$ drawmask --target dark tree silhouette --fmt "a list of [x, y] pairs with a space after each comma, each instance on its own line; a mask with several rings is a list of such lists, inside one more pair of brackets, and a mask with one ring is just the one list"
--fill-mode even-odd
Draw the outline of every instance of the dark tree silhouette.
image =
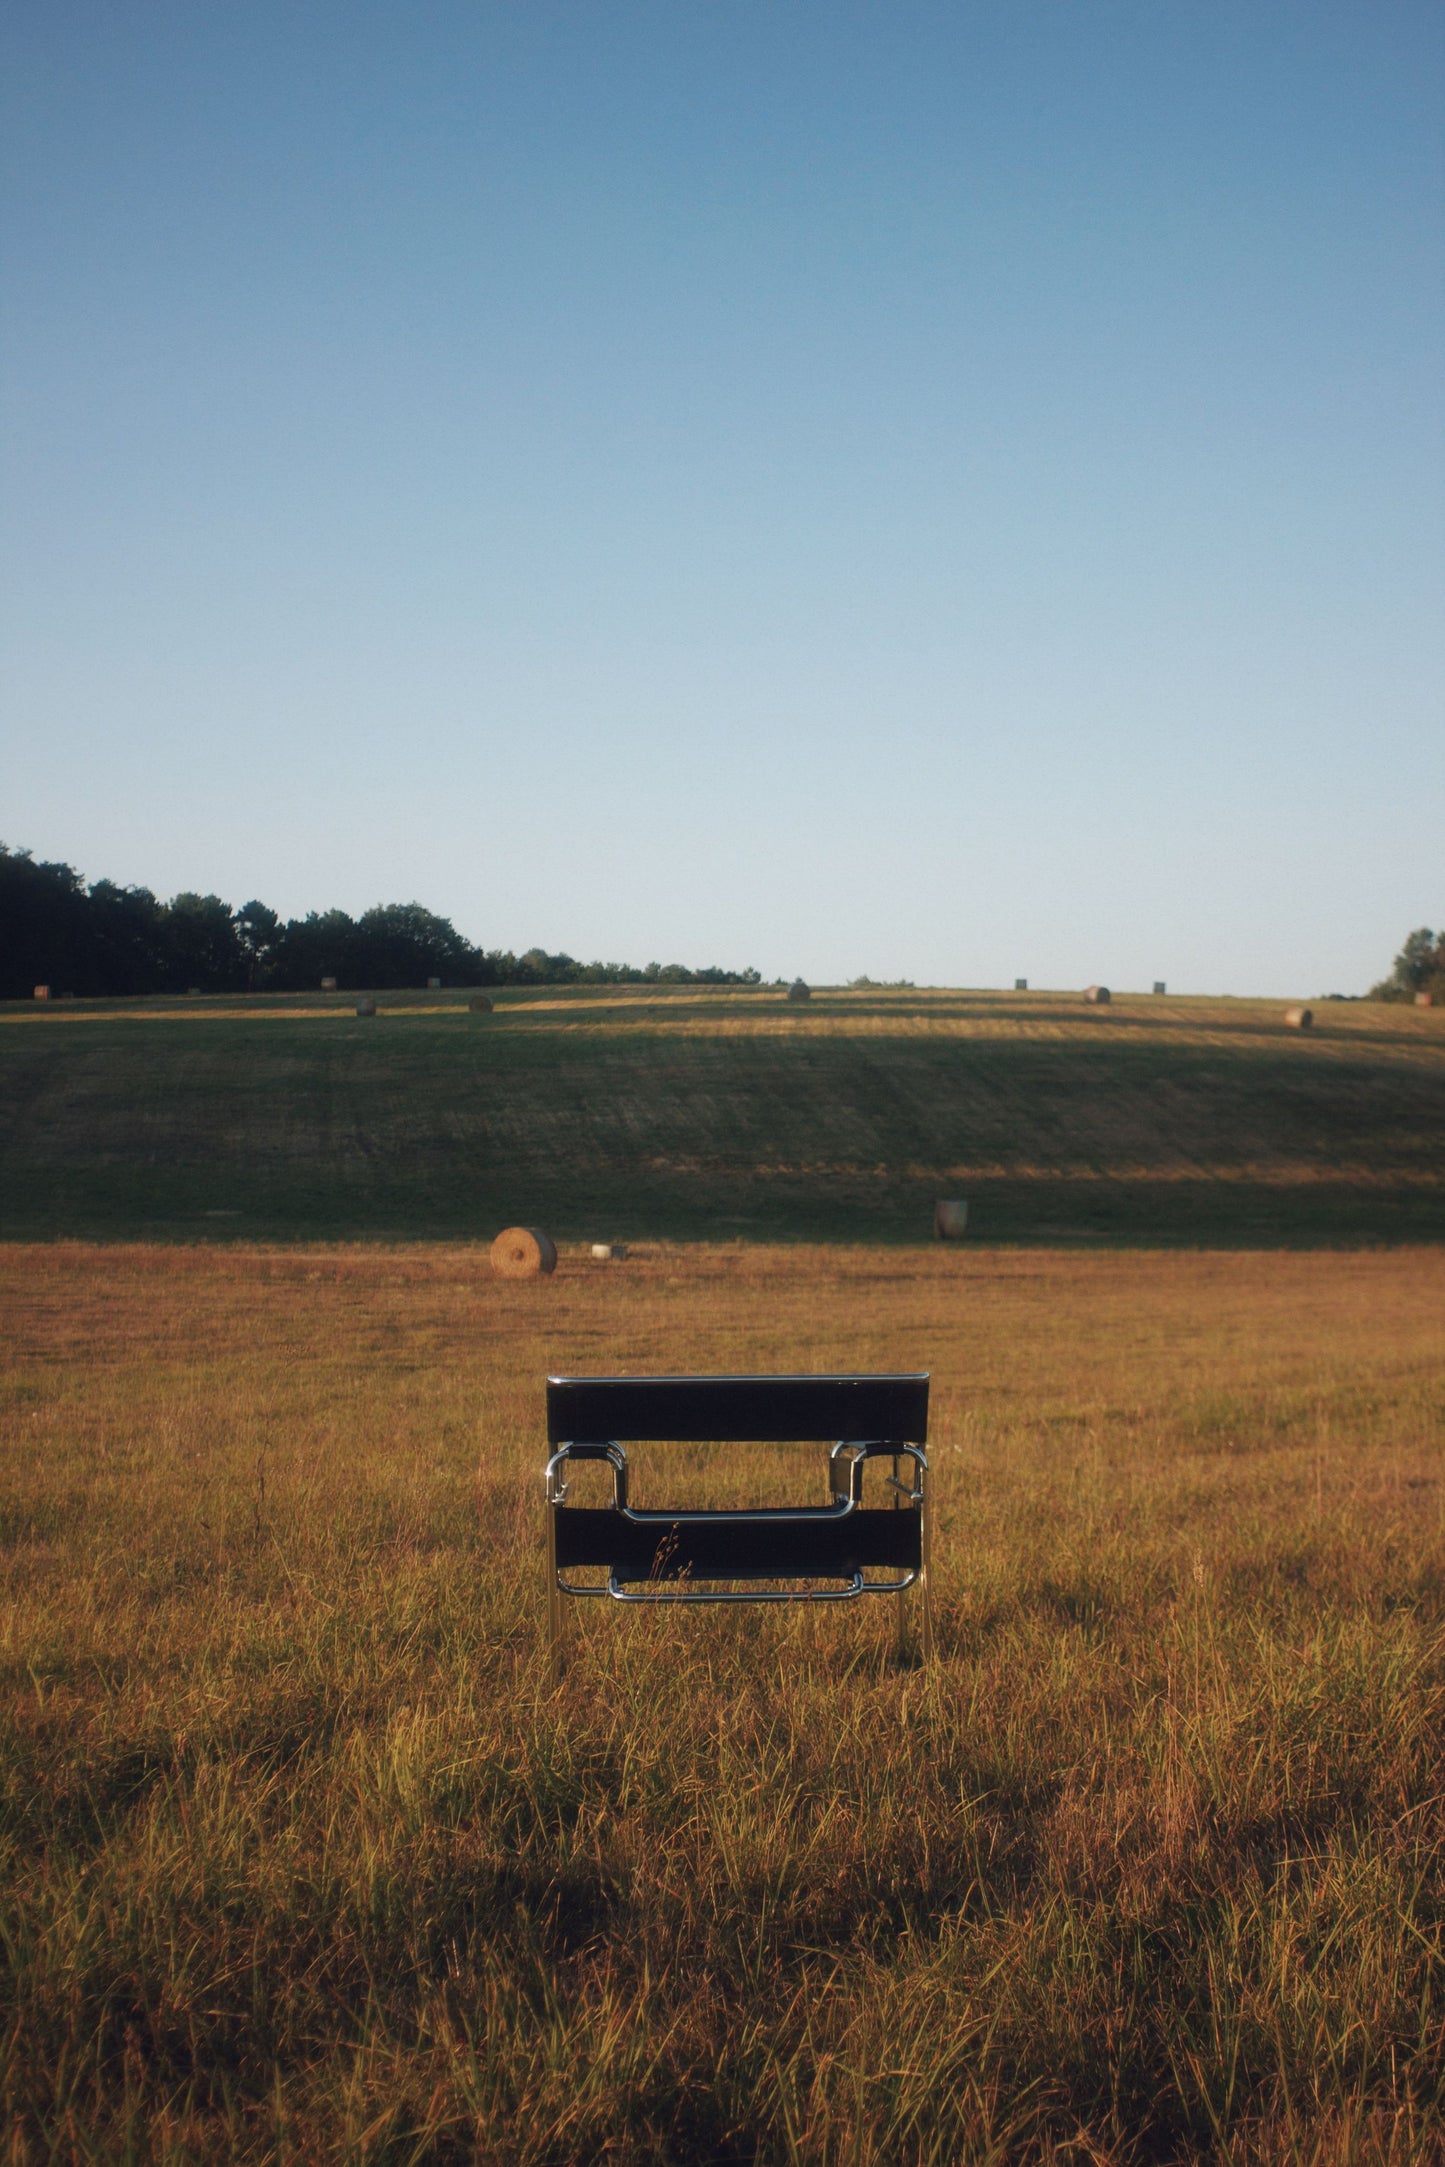
[[347, 989], [383, 990], [423, 985], [434, 976], [450, 986], [592, 982], [758, 984], [756, 970], [690, 969], [678, 964], [581, 963], [565, 952], [480, 950], [441, 917], [416, 902], [376, 905], [356, 919], [338, 908], [282, 923], [277, 913], [255, 897], [235, 910], [218, 896], [184, 892], [164, 904], [148, 889], [99, 880], [89, 885], [69, 864], [36, 861], [28, 851], [0, 845], [0, 998], [28, 998], [39, 983], [57, 993], [99, 996], [252, 990], [308, 991], [330, 976]]
[[1395, 960], [1390, 977], [1371, 989], [1371, 997], [1383, 1000], [1412, 1000], [1418, 993], [1430, 993], [1435, 1001], [1445, 1004], [1445, 927], [1437, 934], [1428, 927], [1422, 927], [1409, 934]]

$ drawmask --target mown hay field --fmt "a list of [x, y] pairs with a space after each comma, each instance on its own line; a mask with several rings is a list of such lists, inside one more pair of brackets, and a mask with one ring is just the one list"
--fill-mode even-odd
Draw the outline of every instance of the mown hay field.
[[463, 996], [383, 996], [380, 1016], [358, 1020], [351, 997], [8, 1006], [0, 1016], [0, 1234], [11, 1239], [181, 1240], [481, 1239], [507, 1223], [538, 1221], [560, 1238], [908, 1243], [927, 1237], [937, 1196], [967, 1195], [977, 1236], [995, 1242], [1255, 1245], [1445, 1239], [1445, 1013], [1364, 1003], [1320, 1003], [1312, 1032], [1289, 1031], [1275, 1002], [1131, 998], [1088, 1009], [1078, 997], [897, 991], [823, 993], [791, 1005], [777, 991], [504, 990], [492, 1015], [469, 1015]]
[[[50, 1243], [1, 1249], [3, 1631], [3, 2103], [9, 2160], [658, 2162], [1409, 2161], [1438, 2157], [1445, 2097], [1445, 1250], [1215, 1253], [658, 1244], [607, 1266], [567, 1251], [552, 1281], [494, 1281], [477, 1246], [174, 1247]], [[568, 1675], [554, 1688], [542, 1646], [542, 1381], [548, 1369], [828, 1369], [931, 1369], [939, 1657], [929, 1672], [894, 1664], [887, 1607], [646, 1615], [586, 1605]], [[676, 1471], [703, 1498], [797, 1493], [802, 1447], [723, 1456], [689, 1448]]]

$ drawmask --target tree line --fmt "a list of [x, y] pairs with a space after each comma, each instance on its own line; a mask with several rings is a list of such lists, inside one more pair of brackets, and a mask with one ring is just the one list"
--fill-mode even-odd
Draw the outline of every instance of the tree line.
[[1436, 1005], [1445, 1006], [1445, 927], [1438, 934], [1426, 926], [1409, 934], [1395, 959], [1391, 975], [1371, 989], [1371, 998], [1389, 1001], [1411, 1001], [1419, 994], [1429, 994]]
[[29, 998], [37, 985], [48, 985], [57, 997], [317, 989], [323, 977], [335, 978], [339, 988], [377, 990], [425, 985], [430, 977], [454, 986], [602, 983], [758, 984], [757, 970], [689, 969], [679, 964], [583, 963], [563, 952], [483, 950], [460, 935], [450, 921], [415, 903], [379, 905], [354, 918], [338, 908], [287, 920], [255, 898], [235, 908], [216, 895], [184, 892], [162, 902], [147, 888], [85, 879], [68, 863], [37, 861], [30, 852], [0, 844], [0, 998]]

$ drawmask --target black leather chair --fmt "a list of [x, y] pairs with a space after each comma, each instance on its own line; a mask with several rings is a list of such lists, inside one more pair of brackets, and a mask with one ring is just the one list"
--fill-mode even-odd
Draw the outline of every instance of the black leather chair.
[[[549, 1632], [554, 1664], [560, 1670], [564, 1633], [563, 1597], [609, 1597], [620, 1602], [821, 1602], [880, 1595], [897, 1596], [900, 1650], [909, 1643], [905, 1592], [918, 1589], [923, 1655], [932, 1654], [926, 1442], [929, 1376], [916, 1375], [551, 1377], [547, 1383], [548, 1437], [553, 1449], [546, 1470]], [[626, 1443], [635, 1441], [829, 1441], [827, 1503], [731, 1511], [635, 1509], [628, 1502]], [[612, 1499], [602, 1507], [568, 1503], [568, 1470], [578, 1460], [602, 1460], [612, 1468]], [[889, 1505], [865, 1505], [862, 1480], [868, 1459], [891, 1460]], [[607, 1576], [583, 1582], [568, 1576], [589, 1567]]]

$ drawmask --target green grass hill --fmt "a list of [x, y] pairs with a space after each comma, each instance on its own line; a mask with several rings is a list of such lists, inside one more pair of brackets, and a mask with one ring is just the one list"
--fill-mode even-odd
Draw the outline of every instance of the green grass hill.
[[773, 989], [665, 993], [582, 987], [501, 992], [493, 1014], [471, 1014], [461, 993], [383, 995], [376, 1019], [358, 1019], [350, 996], [69, 1003], [0, 1009], [0, 1235], [118, 1240], [485, 1239], [510, 1222], [541, 1223], [559, 1239], [927, 1240], [936, 1197], [968, 1197], [971, 1235], [984, 1242], [1258, 1245], [1445, 1238], [1445, 1012], [1323, 1002], [1310, 1032], [1285, 1028], [1283, 1003], [1132, 996], [1095, 1010], [1073, 995], [919, 991], [826, 992], [792, 1005]]

